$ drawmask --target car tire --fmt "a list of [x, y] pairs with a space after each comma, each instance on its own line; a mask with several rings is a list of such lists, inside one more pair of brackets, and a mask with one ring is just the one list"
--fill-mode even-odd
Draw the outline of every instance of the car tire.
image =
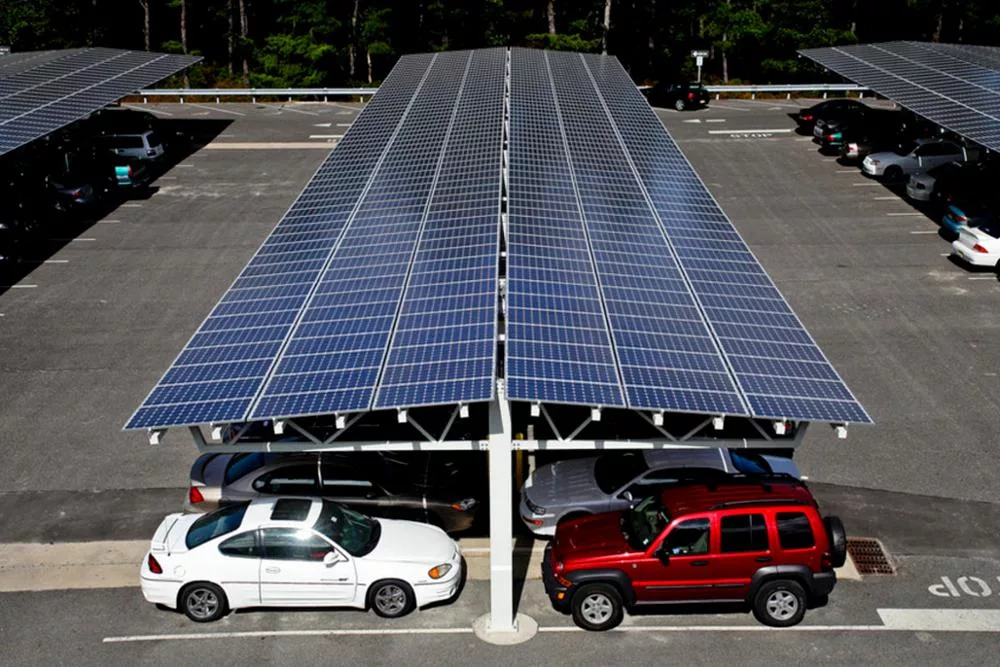
[[391, 579], [379, 581], [371, 587], [369, 595], [369, 607], [379, 616], [385, 618], [400, 618], [410, 613], [416, 606], [415, 596], [411, 586], [404, 581]]
[[190, 620], [200, 623], [206, 623], [215, 621], [223, 617], [228, 610], [228, 602], [225, 594], [219, 586], [206, 582], [195, 582], [184, 587], [178, 597], [178, 607]]
[[622, 621], [624, 617], [624, 607], [620, 593], [614, 586], [607, 584], [589, 584], [583, 586], [574, 594], [571, 604], [571, 609], [574, 622], [583, 629], [590, 631], [606, 631], [617, 627]]
[[763, 624], [773, 627], [789, 627], [798, 624], [804, 617], [807, 603], [805, 591], [799, 583], [789, 580], [775, 580], [764, 583], [755, 594], [753, 601], [753, 613], [756, 619]]
[[899, 166], [893, 165], [886, 168], [884, 172], [884, 178], [886, 181], [895, 182], [901, 180], [903, 174], [902, 170]]
[[840, 567], [845, 564], [847, 555], [847, 540], [845, 528], [841, 520], [835, 516], [829, 516], [823, 519], [830, 544], [833, 567]]
[[683, 100], [677, 99], [679, 100], [675, 101], [674, 106], [675, 110], [680, 111], [684, 111], [686, 108], [685, 104]]

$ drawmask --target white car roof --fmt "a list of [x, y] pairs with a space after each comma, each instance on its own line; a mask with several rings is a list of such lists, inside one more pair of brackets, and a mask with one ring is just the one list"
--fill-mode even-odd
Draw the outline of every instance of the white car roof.
[[[245, 529], [265, 525], [295, 527], [309, 527], [316, 523], [322, 508], [322, 500], [314, 498], [298, 498], [285, 496], [254, 499], [249, 503], [240, 527]], [[275, 521], [270, 518], [275, 505], [281, 500], [292, 498], [299, 500], [307, 500], [311, 502], [311, 506], [305, 519], [299, 521], [291, 520], [285, 520]]]

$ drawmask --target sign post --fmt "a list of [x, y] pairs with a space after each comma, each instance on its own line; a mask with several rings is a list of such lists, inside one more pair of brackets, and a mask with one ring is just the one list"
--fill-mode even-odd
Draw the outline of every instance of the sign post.
[[697, 82], [700, 83], [701, 81], [701, 70], [703, 65], [704, 59], [709, 56], [709, 52], [704, 50], [691, 50], [691, 57], [695, 58], [696, 62], [697, 70]]

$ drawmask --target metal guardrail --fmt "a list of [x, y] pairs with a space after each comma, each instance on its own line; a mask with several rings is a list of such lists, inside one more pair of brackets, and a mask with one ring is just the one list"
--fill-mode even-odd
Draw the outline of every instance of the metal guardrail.
[[312, 97], [323, 98], [324, 102], [330, 97], [365, 96], [372, 96], [378, 91], [378, 87], [359, 87], [355, 88], [260, 88], [238, 89], [148, 89], [139, 90], [136, 94], [143, 97], [143, 103], [147, 102], [149, 97], [178, 97], [183, 104], [185, 97], [215, 97], [218, 104], [223, 97], [249, 97], [255, 102], [257, 97], [286, 97], [290, 99], [297, 97]]
[[854, 84], [772, 84], [752, 85], [713, 85], [705, 86], [706, 90], [717, 95], [715, 99], [719, 99], [721, 93], [751, 93], [751, 98], [755, 99], [757, 93], [786, 93], [786, 100], [791, 98], [792, 93], [801, 92], [822, 92], [825, 100], [830, 92], [857, 92], [860, 98], [871, 89]]
[[[361, 96], [372, 96], [378, 91], [377, 87], [357, 87], [355, 88], [260, 88], [238, 89], [146, 89], [138, 91], [137, 95], [142, 96], [144, 103], [151, 97], [177, 97], [182, 104], [185, 97], [214, 97], [218, 104], [223, 97], [249, 97], [255, 102], [258, 97], [286, 97], [290, 100], [297, 97], [309, 97], [322, 98], [325, 102], [330, 97]], [[830, 92], [857, 92], [860, 98], [870, 89], [854, 84], [765, 84], [763, 85], [710, 85], [704, 87], [711, 93], [715, 93], [717, 100], [723, 93], [750, 93], [753, 99], [757, 93], [785, 93], [789, 99], [792, 93], [801, 92], [822, 92], [825, 99]]]

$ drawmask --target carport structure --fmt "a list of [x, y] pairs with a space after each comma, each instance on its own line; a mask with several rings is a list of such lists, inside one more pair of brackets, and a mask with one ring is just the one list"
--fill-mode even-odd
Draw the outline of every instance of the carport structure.
[[147, 430], [153, 444], [171, 427], [187, 427], [200, 450], [208, 452], [478, 449], [488, 451], [490, 482], [491, 631], [514, 631], [512, 535], [512, 450], [702, 447], [795, 447], [812, 421], [832, 424], [845, 436], [847, 424], [870, 421], [616, 60], [601, 56], [500, 48], [405, 56], [125, 427]]
[[62, 128], [142, 88], [156, 83], [200, 61], [202, 57], [102, 48], [79, 48], [62, 50], [23, 52], [0, 56], [0, 157]]
[[1000, 48], [987, 46], [897, 41], [893, 42], [800, 50], [802, 55], [848, 79], [866, 87], [907, 109], [946, 129], [994, 151], [1000, 150]]

